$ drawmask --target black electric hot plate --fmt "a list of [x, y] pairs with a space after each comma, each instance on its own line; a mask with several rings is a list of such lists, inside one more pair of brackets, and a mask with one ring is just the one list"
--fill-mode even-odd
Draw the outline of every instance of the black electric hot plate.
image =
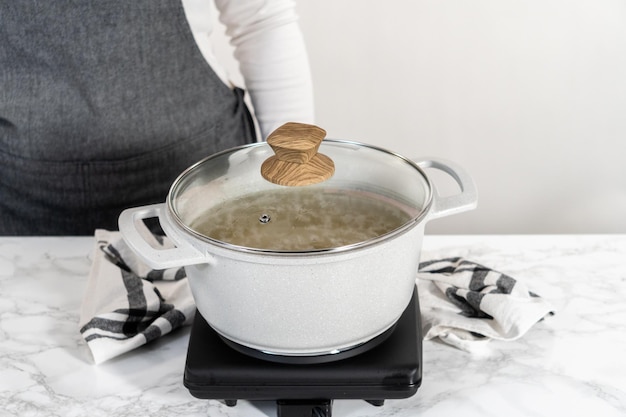
[[193, 396], [202, 399], [215, 399], [225, 401], [227, 405], [234, 406], [238, 400], [277, 400], [277, 417], [294, 417], [307, 416], [331, 417], [333, 399], [363, 399], [375, 405], [383, 405], [384, 400], [407, 398], [415, 394], [421, 383], [422, 375], [422, 340], [417, 287], [410, 302], [392, 331], [375, 341], [368, 348], [362, 347], [358, 353], [339, 360], [298, 363], [278, 363], [274, 360], [266, 360], [263, 353], [243, 352], [222, 339], [207, 323], [201, 315], [197, 313], [192, 327], [184, 375], [184, 384]]

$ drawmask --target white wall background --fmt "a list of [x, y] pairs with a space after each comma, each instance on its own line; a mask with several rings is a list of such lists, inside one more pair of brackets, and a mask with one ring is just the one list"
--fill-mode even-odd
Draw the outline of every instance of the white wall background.
[[[479, 208], [472, 212], [434, 221], [426, 228], [431, 233], [626, 233], [626, 1], [611, 0], [387, 0], [304, 0], [297, 2], [301, 25], [309, 52], [316, 96], [317, 124], [326, 129], [329, 137], [355, 140], [381, 146], [410, 157], [435, 156], [453, 160], [465, 167], [476, 181], [479, 191]], [[217, 56], [227, 62], [230, 51], [219, 29], [213, 36]], [[226, 62], [232, 75], [237, 66]]]

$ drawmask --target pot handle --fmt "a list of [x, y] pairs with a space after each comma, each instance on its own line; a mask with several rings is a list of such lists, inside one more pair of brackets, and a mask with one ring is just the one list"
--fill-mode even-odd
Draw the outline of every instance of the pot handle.
[[436, 158], [429, 158], [421, 160], [413, 160], [422, 169], [432, 168], [440, 170], [446, 173], [452, 177], [460, 187], [461, 193], [449, 196], [441, 197], [435, 185], [433, 183], [433, 206], [429, 214], [428, 219], [434, 219], [459, 213], [476, 208], [477, 204], [477, 192], [474, 182], [467, 172], [457, 164], [447, 160]]
[[161, 222], [164, 222], [162, 214], [165, 204], [160, 203], [139, 207], [126, 209], [120, 215], [118, 221], [119, 228], [123, 238], [131, 249], [150, 267], [156, 269], [166, 269], [203, 263], [211, 263], [211, 258], [208, 254], [204, 254], [200, 251], [188, 243], [180, 239], [175, 240], [176, 247], [167, 249], [156, 249], [152, 247], [144, 237], [151, 233], [144, 224], [142, 220], [155, 217], [158, 217]]

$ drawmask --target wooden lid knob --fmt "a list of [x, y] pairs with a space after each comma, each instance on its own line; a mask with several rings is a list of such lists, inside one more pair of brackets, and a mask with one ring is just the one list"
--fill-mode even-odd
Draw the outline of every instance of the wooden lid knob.
[[268, 159], [261, 165], [261, 174], [267, 180], [278, 185], [297, 186], [309, 185], [325, 181], [334, 174], [334, 163], [330, 158], [317, 152], [321, 143], [326, 135], [326, 131], [316, 126], [308, 124], [290, 122], [281, 126], [269, 135], [267, 141], [276, 154]]

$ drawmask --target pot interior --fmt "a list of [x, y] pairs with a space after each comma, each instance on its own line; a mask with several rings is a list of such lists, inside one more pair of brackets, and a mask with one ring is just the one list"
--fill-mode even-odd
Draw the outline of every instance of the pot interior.
[[424, 217], [430, 207], [432, 196], [430, 183], [420, 168], [410, 161], [398, 155], [379, 148], [353, 142], [325, 140], [318, 151], [334, 160], [335, 172], [331, 178], [318, 184], [303, 186], [284, 186], [273, 184], [262, 177], [260, 171], [262, 163], [274, 153], [267, 143], [252, 144], [219, 153], [202, 160], [182, 173], [172, 186], [168, 198], [168, 207], [178, 224], [198, 238], [223, 246], [245, 250], [279, 252], [304, 252], [348, 249], [374, 243], [407, 229]]

